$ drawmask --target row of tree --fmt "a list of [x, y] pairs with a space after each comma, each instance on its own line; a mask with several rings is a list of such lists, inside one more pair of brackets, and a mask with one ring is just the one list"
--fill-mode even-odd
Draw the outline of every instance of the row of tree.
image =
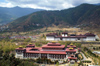
[[[93, 57], [97, 60], [98, 58], [98, 64], [100, 64], [100, 56], [97, 55], [92, 52], [91, 50], [86, 47], [83, 48], [84, 51], [87, 51], [88, 54]], [[94, 62], [95, 62], [95, 61], [94, 60]], [[97, 63], [97, 62], [96, 61], [96, 63]]]
[[0, 66], [39, 66], [39, 65], [34, 63], [34, 61], [30, 60], [23, 60], [16, 58], [15, 58], [14, 54], [9, 55], [8, 53], [5, 53], [2, 58], [1, 60], [0, 58]]

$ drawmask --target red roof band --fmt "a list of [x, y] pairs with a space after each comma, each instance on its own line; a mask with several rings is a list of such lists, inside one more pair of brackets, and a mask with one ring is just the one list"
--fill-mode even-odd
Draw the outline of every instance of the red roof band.
[[76, 48], [76, 46], [74, 45], [71, 46], [71, 45], [66, 46], [69, 48], [69, 47]]
[[65, 45], [57, 46], [51, 46], [45, 45], [41, 47], [44, 48], [65, 48]]
[[[45, 36], [54, 36], [56, 38], [85, 38], [89, 36], [95, 36], [95, 35], [91, 33], [87, 33], [83, 35], [82, 34], [78, 35], [70, 36], [72, 35], [68, 36], [65, 36], [59, 35], [56, 33], [50, 33]], [[62, 34], [69, 34], [67, 32], [63, 32]]]
[[69, 52], [76, 52], [76, 50], [75, 49], [71, 49], [71, 50], [68, 48], [64, 51]]
[[76, 57], [68, 57], [68, 59], [75, 60], [78, 58]]
[[[56, 43], [51, 42], [53, 43], [49, 43], [46, 45], [41, 46], [43, 47], [28, 47], [24, 48], [20, 47], [15, 49], [18, 50], [22, 50], [26, 52], [27, 53], [37, 53], [50, 54], [66, 54], [66, 52], [75, 52], [77, 51], [73, 48], [74, 49], [68, 49], [70, 48], [65, 49], [65, 45], [62, 45], [59, 43], [54, 42]], [[26, 45], [29, 46], [36, 46], [34, 45], [30, 44], [32, 45]], [[67, 45], [69, 46], [67, 47], [71, 47], [71, 45]], [[72, 45], [73, 47], [77, 47], [73, 45]], [[54, 51], [54, 50], [58, 50], [59, 51]], [[48, 52], [48, 50], [49, 50], [49, 51]], [[62, 50], [63, 50], [63, 51], [62, 52]]]

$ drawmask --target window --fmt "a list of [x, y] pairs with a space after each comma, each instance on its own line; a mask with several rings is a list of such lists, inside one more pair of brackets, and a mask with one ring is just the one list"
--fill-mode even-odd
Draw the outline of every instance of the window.
[[19, 52], [18, 52], [17, 54], [23, 54]]
[[80, 38], [77, 39], [80, 40]]
[[17, 58], [21, 58], [21, 56], [17, 56]]

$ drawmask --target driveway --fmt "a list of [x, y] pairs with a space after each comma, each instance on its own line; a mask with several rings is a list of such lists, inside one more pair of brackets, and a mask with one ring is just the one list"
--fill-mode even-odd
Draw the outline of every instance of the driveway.
[[86, 56], [81, 52], [82, 56], [83, 56], [83, 60], [81, 61], [87, 60]]

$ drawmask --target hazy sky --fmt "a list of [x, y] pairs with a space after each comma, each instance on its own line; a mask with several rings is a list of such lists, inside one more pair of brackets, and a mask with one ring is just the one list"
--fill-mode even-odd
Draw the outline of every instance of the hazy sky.
[[41, 9], [52, 10], [56, 10], [67, 9], [68, 8], [77, 6], [83, 3], [95, 4], [100, 3], [100, 0], [0, 0], [0, 7], [16, 7], [14, 6], [25, 7], [35, 8], [38, 9], [36, 8]]

